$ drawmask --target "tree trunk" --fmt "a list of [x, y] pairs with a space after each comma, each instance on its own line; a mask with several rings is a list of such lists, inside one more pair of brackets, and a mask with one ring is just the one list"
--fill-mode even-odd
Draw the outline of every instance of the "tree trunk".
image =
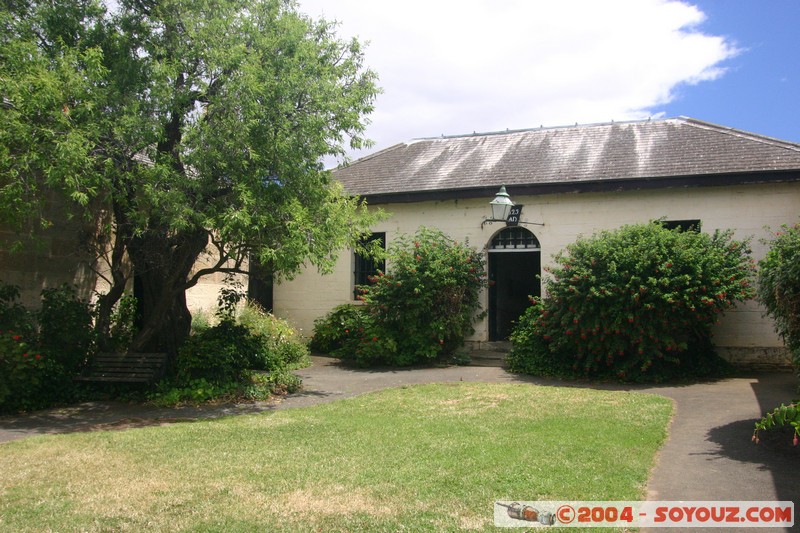
[[200, 230], [169, 237], [164, 233], [148, 232], [142, 236], [131, 239], [127, 249], [133, 266], [141, 317], [141, 327], [130, 348], [133, 352], [166, 352], [173, 361], [181, 345], [189, 335], [191, 323], [191, 315], [186, 304], [185, 292], [187, 279], [196, 261], [207, 245], [207, 233]]
[[[111, 317], [114, 306], [123, 295], [128, 279], [125, 272], [124, 263], [124, 256], [128, 237], [122, 230], [123, 225], [118, 223], [111, 256], [110, 272], [112, 283], [108, 293], [100, 296], [98, 300], [98, 311], [95, 326], [95, 331], [100, 351], [106, 351], [110, 349], [110, 338]], [[120, 221], [120, 211], [115, 204], [115, 218]]]

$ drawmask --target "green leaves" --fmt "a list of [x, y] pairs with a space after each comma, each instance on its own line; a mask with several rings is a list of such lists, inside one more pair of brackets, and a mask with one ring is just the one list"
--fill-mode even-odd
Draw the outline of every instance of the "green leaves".
[[[335, 184], [320, 163], [325, 156], [344, 154], [347, 146], [363, 146], [366, 120], [378, 92], [375, 73], [365, 67], [359, 42], [337, 38], [333, 23], [311, 20], [297, 11], [297, 4], [291, 0], [122, 1], [108, 14], [99, 0], [32, 1], [0, 10], [0, 111], [0, 222], [21, 229], [34, 222], [45, 221], [43, 202], [55, 192], [63, 197], [70, 212], [96, 218], [101, 210], [114, 216], [112, 223], [103, 225], [105, 242], [115, 242], [118, 260], [127, 256], [137, 273], [163, 270], [164, 283], [148, 280], [143, 292], [172, 300], [200, 278], [224, 268], [243, 274], [247, 258], [255, 256], [281, 276], [291, 277], [307, 262], [329, 272], [338, 253], [366, 234], [377, 216]], [[149, 309], [172, 304], [154, 302], [143, 304], [143, 324], [137, 346], [167, 324]], [[205, 237], [211, 243], [208, 267], [192, 271]], [[111, 293], [118, 294], [127, 280], [118, 278]], [[116, 263], [110, 269], [119, 273], [129, 270]]]
[[370, 285], [359, 287], [364, 307], [343, 306], [336, 308], [325, 319], [315, 322], [314, 344], [319, 348], [332, 350], [335, 355], [354, 359], [363, 365], [386, 364], [401, 366], [430, 361], [444, 355], [450, 355], [463, 344], [465, 336], [472, 332], [472, 325], [478, 317], [480, 290], [487, 285], [482, 254], [464, 244], [455, 242], [440, 231], [422, 227], [412, 236], [400, 236], [391, 243], [386, 260], [390, 270], [373, 277]]
[[791, 425], [794, 429], [793, 445], [798, 445], [798, 437], [800, 434], [800, 410], [795, 402], [788, 405], [782, 404], [771, 412], [767, 413], [759, 421], [755, 423], [755, 427], [752, 440], [757, 443], [759, 442], [759, 432], [763, 430], [769, 430], [787, 425]]
[[711, 326], [720, 314], [737, 302], [753, 297], [749, 281], [753, 268], [746, 242], [734, 241], [730, 232], [717, 232], [711, 235], [688, 231], [667, 230], [657, 223], [626, 226], [580, 239], [556, 256], [557, 266], [550, 270], [551, 278], [545, 281], [546, 297], [537, 311], [520, 323], [520, 328], [532, 328], [532, 334], [515, 333], [516, 360], [520, 360], [520, 350], [540, 360], [544, 352], [535, 344], [545, 344], [554, 362], [553, 367], [563, 373], [591, 376], [613, 376], [624, 379], [666, 379], [679, 370], [678, 365], [696, 364], [697, 353], [688, 353], [691, 347], [707, 346]]
[[795, 365], [800, 365], [800, 223], [792, 226], [785, 225], [775, 234], [767, 254], [759, 263], [758, 286], [758, 299], [767, 309], [767, 313], [775, 319], [776, 330], [783, 338], [792, 354]]

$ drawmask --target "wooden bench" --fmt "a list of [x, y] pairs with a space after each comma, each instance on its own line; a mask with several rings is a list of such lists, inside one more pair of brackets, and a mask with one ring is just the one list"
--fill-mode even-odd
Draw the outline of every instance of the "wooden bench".
[[162, 378], [167, 358], [166, 353], [99, 353], [93, 359], [89, 366], [80, 375], [73, 379], [77, 381], [100, 382], [135, 383], [150, 383]]

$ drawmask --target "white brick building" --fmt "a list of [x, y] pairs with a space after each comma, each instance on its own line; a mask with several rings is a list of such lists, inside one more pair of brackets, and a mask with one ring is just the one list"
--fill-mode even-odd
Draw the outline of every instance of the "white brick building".
[[[755, 260], [762, 258], [766, 248], [759, 240], [769, 236], [768, 228], [796, 222], [800, 213], [800, 145], [685, 118], [663, 120], [538, 129], [425, 139], [399, 144], [364, 158], [333, 172], [351, 194], [365, 197], [371, 206], [385, 210], [390, 216], [373, 229], [390, 243], [398, 234], [413, 234], [420, 225], [436, 228], [487, 253], [489, 275], [497, 284], [482, 297], [489, 316], [479, 324], [471, 341], [477, 343], [504, 338], [530, 295], [540, 290], [536, 276], [553, 260], [553, 256], [578, 236], [655, 219], [683, 223], [699, 221], [703, 232], [732, 228], [737, 238], [751, 238]], [[321, 276], [312, 270], [274, 287], [274, 310], [310, 335], [314, 320], [339, 304], [352, 301], [357, 259], [352, 252], [343, 254], [333, 275]], [[719, 351], [735, 362], [787, 361], [782, 342], [757, 303], [749, 302], [728, 313], [714, 332]], [[516, 204], [523, 204], [522, 222], [544, 224], [505, 228], [502, 223], [482, 224], [491, 214], [489, 202], [504, 184]]]

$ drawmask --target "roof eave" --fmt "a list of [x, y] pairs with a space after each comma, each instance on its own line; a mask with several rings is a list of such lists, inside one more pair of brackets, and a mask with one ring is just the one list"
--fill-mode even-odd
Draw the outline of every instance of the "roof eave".
[[[789, 182], [800, 181], [800, 169], [696, 175], [642, 177], [542, 183], [532, 184], [505, 184], [512, 194], [520, 196], [596, 192], [618, 192], [636, 190], [648, 190], [674, 188], [708, 187]], [[398, 203], [408, 203], [428, 201], [443, 201], [461, 199], [486, 198], [493, 196], [501, 184], [493, 184], [479, 187], [367, 194], [359, 195], [371, 205]]]

